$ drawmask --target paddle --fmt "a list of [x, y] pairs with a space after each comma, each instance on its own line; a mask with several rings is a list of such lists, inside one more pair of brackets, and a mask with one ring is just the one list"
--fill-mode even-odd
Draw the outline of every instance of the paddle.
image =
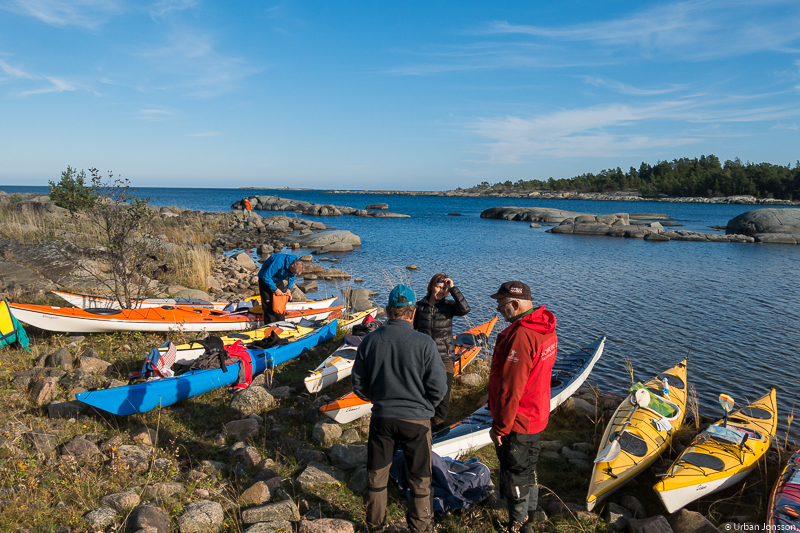
[[724, 412], [723, 423], [722, 428], [726, 427], [727, 419], [728, 415], [733, 409], [735, 403], [734, 399], [730, 396], [724, 393], [719, 395], [719, 401]]
[[631, 395], [630, 401], [635, 407], [612, 442], [607, 447], [600, 451], [594, 463], [610, 462], [617, 458], [621, 450], [619, 440], [639, 407], [647, 407], [650, 401], [650, 392], [646, 389], [638, 389], [635, 393]]

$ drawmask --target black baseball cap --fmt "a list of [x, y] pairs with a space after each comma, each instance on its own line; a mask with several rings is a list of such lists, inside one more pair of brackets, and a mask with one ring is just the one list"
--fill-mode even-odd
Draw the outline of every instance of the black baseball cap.
[[532, 300], [532, 297], [530, 287], [526, 284], [520, 281], [510, 281], [502, 284], [497, 292], [489, 297], [494, 299], [509, 298], [524, 300]]

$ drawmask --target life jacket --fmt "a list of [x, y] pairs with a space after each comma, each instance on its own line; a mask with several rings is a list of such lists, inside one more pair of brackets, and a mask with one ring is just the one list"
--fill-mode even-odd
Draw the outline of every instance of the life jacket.
[[3, 301], [0, 305], [0, 348], [13, 343], [18, 343], [21, 348], [30, 351], [28, 347], [29, 341], [28, 337], [22, 326], [12, 314], [7, 302]]

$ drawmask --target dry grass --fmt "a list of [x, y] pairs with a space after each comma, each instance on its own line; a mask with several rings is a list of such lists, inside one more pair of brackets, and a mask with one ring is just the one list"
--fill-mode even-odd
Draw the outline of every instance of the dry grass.
[[189, 288], [204, 290], [208, 289], [208, 278], [211, 274], [214, 263], [214, 259], [211, 253], [201, 245], [195, 245], [191, 247], [176, 247], [170, 255], [170, 261], [174, 266], [174, 273], [173, 278], [174, 282]]

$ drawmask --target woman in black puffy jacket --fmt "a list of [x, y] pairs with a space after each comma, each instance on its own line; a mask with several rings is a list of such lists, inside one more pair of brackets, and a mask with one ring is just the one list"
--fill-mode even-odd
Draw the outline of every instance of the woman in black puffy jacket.
[[[428, 285], [427, 296], [417, 302], [414, 320], [414, 328], [418, 331], [426, 334], [433, 338], [443, 361], [447, 372], [447, 393], [441, 403], [436, 408], [432, 426], [436, 428], [444, 424], [448, 412], [451, 389], [454, 375], [454, 368], [455, 346], [453, 337], [452, 320], [454, 316], [466, 316], [471, 309], [459, 289], [455, 287], [452, 280], [444, 273], [440, 273], [433, 276]], [[446, 299], [449, 294], [453, 299]]]

